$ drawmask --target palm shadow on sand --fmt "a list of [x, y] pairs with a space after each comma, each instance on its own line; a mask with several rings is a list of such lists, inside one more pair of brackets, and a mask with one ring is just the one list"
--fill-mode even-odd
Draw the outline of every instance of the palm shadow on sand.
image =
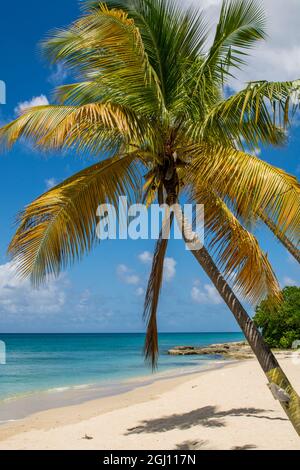
[[164, 432], [176, 429], [186, 430], [194, 426], [200, 425], [206, 427], [225, 427], [226, 425], [223, 418], [230, 416], [234, 417], [241, 416], [262, 419], [286, 421], [287, 419], [279, 417], [272, 417], [262, 414], [274, 410], [267, 410], [255, 408], [235, 408], [224, 411], [217, 411], [216, 406], [207, 406], [182, 414], [175, 414], [165, 417], [142, 421], [140, 425], [128, 429], [125, 435], [145, 433], [153, 433]]

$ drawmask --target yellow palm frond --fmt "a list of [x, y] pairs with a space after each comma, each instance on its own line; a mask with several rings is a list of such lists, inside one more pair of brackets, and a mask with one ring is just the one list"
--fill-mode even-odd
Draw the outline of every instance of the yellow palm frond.
[[9, 252], [17, 264], [20, 275], [25, 277], [30, 276], [34, 284], [40, 283], [49, 274], [57, 275], [63, 267], [82, 257], [85, 252], [91, 249], [96, 241], [96, 211], [99, 204], [110, 203], [117, 207], [119, 195], [125, 195], [129, 196], [129, 203], [139, 197], [139, 189], [141, 185], [138, 157], [134, 152], [121, 157], [117, 156], [91, 166], [76, 174], [38, 198], [27, 206], [19, 218], [19, 226], [9, 248]]
[[233, 204], [238, 214], [247, 220], [258, 219], [261, 211], [267, 214], [282, 234], [288, 234], [291, 241], [299, 242], [300, 212], [300, 185], [296, 178], [256, 157], [230, 147], [213, 146], [206, 144], [193, 146], [185, 151], [192, 161], [189, 173], [189, 179], [197, 186], [203, 181], [210, 185], [219, 196]]
[[205, 236], [208, 249], [210, 250], [218, 265], [220, 270], [225, 277], [230, 280], [236, 293], [241, 295], [250, 302], [255, 305], [264, 298], [268, 297], [270, 301], [274, 304], [280, 300], [280, 287], [267, 257], [260, 248], [257, 240], [254, 235], [250, 233], [245, 229], [223, 201], [210, 188], [205, 185], [198, 183], [198, 186], [194, 187], [193, 194], [194, 199], [199, 203], [204, 204], [205, 228]]
[[0, 129], [0, 142], [8, 147], [14, 144], [21, 136], [31, 140], [38, 146], [49, 148], [60, 148], [63, 146], [69, 146], [81, 138], [81, 130], [87, 128], [91, 131], [97, 132], [101, 129], [105, 129], [117, 132], [121, 136], [128, 141], [131, 139], [134, 141], [140, 139], [146, 130], [143, 126], [143, 120], [137, 118], [134, 112], [122, 106], [110, 103], [93, 103], [81, 106], [58, 106], [52, 105], [33, 107], [27, 110], [18, 118]]

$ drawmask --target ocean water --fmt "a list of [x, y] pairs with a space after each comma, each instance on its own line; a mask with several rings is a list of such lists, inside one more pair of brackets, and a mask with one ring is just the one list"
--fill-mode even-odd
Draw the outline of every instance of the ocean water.
[[[0, 334], [0, 339], [6, 343], [6, 365], [0, 365], [0, 400], [6, 400], [15, 397], [23, 397], [37, 392], [54, 391], [59, 392], [71, 388], [77, 389], [94, 386], [108, 387], [126, 381], [144, 377], [153, 380], [153, 374], [150, 367], [145, 364], [143, 356], [143, 350], [144, 334]], [[171, 356], [167, 354], [167, 350], [177, 345], [206, 345], [217, 343], [243, 340], [243, 335], [239, 333], [164, 333], [159, 336], [160, 346], [160, 355], [158, 367], [158, 373], [169, 371], [183, 370], [188, 372], [206, 365], [208, 361], [215, 361], [217, 357], [199, 356]]]

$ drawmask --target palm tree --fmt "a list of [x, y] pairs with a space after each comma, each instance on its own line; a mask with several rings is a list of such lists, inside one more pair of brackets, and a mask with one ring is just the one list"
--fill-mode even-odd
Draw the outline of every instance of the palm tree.
[[[184, 193], [193, 201], [205, 204], [206, 246], [192, 252], [236, 318], [268, 379], [271, 390], [280, 401], [296, 430], [300, 435], [300, 399], [237, 297], [241, 296], [254, 304], [266, 297], [275, 307], [280, 300], [279, 286], [266, 254], [262, 252], [255, 236], [246, 228], [261, 223], [266, 224], [283, 243], [286, 239], [298, 257], [299, 251], [300, 187], [296, 178], [254, 156], [253, 152], [262, 145], [283, 145], [286, 140], [286, 131], [297, 102], [300, 82], [252, 82], [239, 92], [228, 96], [227, 85], [235, 70], [243, 66], [248, 52], [258, 41], [265, 38], [265, 17], [262, 8], [253, 0], [223, 0], [219, 21], [211, 46], [207, 45], [208, 28], [203, 13], [192, 8], [183, 9], [173, 0], [109, 0], [104, 4], [88, 1], [81, 18], [66, 29], [56, 31], [42, 46], [52, 63], [63, 63], [79, 81], [58, 88], [56, 95], [57, 104], [31, 108], [0, 130], [2, 144], [9, 146], [21, 138], [27, 138], [36, 146], [45, 149], [76, 149], [81, 153], [100, 155], [99, 161], [46, 192], [26, 207], [19, 218], [19, 226], [9, 248], [22, 276], [30, 276], [34, 284], [40, 283], [50, 275], [56, 275], [69, 264], [78, 259], [96, 243], [96, 209], [101, 202], [116, 204], [120, 195], [127, 195], [129, 202], [144, 201], [149, 204], [156, 200], [172, 205], [179, 202]], [[145, 354], [155, 366], [158, 352], [158, 343], [156, 318], [167, 240], [160, 236], [156, 246], [145, 302], [144, 313], [147, 323]]]

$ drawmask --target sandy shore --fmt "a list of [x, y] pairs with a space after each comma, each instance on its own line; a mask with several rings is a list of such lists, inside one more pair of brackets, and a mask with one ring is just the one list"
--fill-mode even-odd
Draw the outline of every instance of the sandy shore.
[[[123, 449], [144, 449], [148, 450], [165, 449], [300, 449], [300, 440], [281, 408], [280, 404], [274, 400], [266, 385], [266, 379], [255, 360], [248, 360], [220, 368], [165, 380], [161, 380], [117, 396], [103, 398], [78, 405], [40, 412], [17, 422], [0, 426], [0, 449], [102, 449], [106, 450]], [[280, 358], [280, 362], [296, 388], [300, 393], [300, 366], [293, 363], [290, 358]]]

